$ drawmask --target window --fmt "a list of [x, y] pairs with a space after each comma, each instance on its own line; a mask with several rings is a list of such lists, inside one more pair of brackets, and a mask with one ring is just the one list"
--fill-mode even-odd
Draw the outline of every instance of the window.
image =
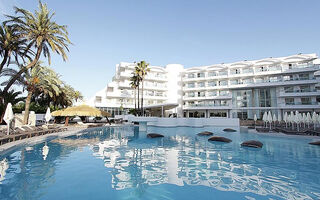
[[194, 74], [188, 74], [188, 76], [186, 77], [190, 78], [194, 78]]
[[205, 83], [203, 82], [199, 82], [198, 85], [198, 87], [205, 87]]
[[270, 77], [269, 80], [269, 82], [278, 82], [280, 79], [277, 78], [279, 77]]
[[294, 90], [295, 89], [291, 86], [287, 87], [284, 87], [285, 94], [286, 93], [292, 93]]
[[220, 96], [225, 96], [229, 94], [230, 93], [226, 90], [223, 90], [219, 92]]
[[217, 73], [215, 72], [209, 72], [208, 75], [209, 77], [216, 76], [217, 76]]
[[304, 105], [310, 105], [311, 103], [311, 98], [309, 97], [305, 97], [301, 98], [301, 104]]
[[252, 73], [253, 71], [253, 69], [251, 68], [245, 68], [241, 71], [244, 73]]
[[208, 96], [217, 96], [217, 91], [209, 91], [208, 94]]
[[293, 75], [285, 75], [287, 76], [283, 76], [283, 81], [289, 81], [294, 80]]
[[205, 92], [198, 92], [198, 97], [205, 97]]
[[238, 85], [239, 84], [239, 80], [230, 80], [230, 85]]
[[95, 100], [97, 103], [101, 103], [102, 99], [102, 97], [101, 96], [97, 96], [96, 95]]
[[309, 74], [299, 74], [299, 80], [308, 80], [309, 78]]
[[226, 71], [220, 71], [219, 74], [219, 76], [223, 76], [228, 74], [228, 72]]
[[249, 84], [253, 82], [253, 79], [244, 79], [243, 82], [243, 84]]
[[233, 69], [229, 72], [232, 74], [240, 74], [240, 69]]
[[216, 86], [216, 82], [212, 81], [210, 82], [208, 82], [208, 86], [211, 87], [212, 87]]
[[256, 78], [255, 81], [257, 83], [263, 83], [264, 82], [263, 78]]
[[310, 86], [300, 86], [300, 92], [310, 92], [311, 90], [310, 91]]
[[205, 74], [203, 73], [197, 73], [197, 76], [198, 78], [205, 77]]
[[189, 92], [188, 95], [188, 97], [194, 97], [195, 96], [194, 92]]
[[294, 98], [285, 98], [285, 104], [288, 105], [294, 105]]
[[195, 84], [193, 83], [188, 83], [188, 88], [194, 88], [195, 86]]
[[219, 86], [226, 86], [227, 85], [227, 81], [223, 80], [225, 81], [219, 81]]

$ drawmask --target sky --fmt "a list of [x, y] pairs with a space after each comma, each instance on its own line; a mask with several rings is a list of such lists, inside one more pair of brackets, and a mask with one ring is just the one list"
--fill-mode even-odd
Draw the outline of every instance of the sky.
[[[51, 10], [56, 13], [54, 20], [59, 24], [68, 26], [69, 36], [73, 44], [68, 55], [69, 59], [65, 63], [60, 56], [53, 56], [51, 66], [55, 70], [61, 75], [63, 80], [81, 92], [85, 97], [90, 98], [98, 91], [105, 87], [115, 73], [115, 65], [121, 62], [131, 62], [145, 60], [152, 65], [163, 66], [172, 63], [178, 63], [188, 67], [226, 63], [244, 60], [251, 60], [269, 57], [278, 57], [301, 53], [320, 53], [319, 47], [320, 41], [320, 0], [181, 0], [116, 0], [112, 1], [104, 0], [43, 0]], [[0, 20], [4, 19], [3, 14], [13, 14], [13, 5], [32, 11], [37, 8], [38, 0], [0, 0]]]

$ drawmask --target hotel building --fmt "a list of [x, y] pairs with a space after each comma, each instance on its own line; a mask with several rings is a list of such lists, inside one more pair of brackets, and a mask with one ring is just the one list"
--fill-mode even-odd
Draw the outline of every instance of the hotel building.
[[[146, 77], [144, 84], [144, 103], [146, 110], [146, 115], [157, 116], [167, 116], [177, 115], [177, 117], [238, 117], [242, 119], [253, 119], [254, 113], [261, 119], [263, 111], [270, 111], [275, 114], [298, 110], [301, 112], [320, 112], [320, 106], [319, 102], [320, 92], [317, 88], [320, 87], [320, 81], [317, 77], [320, 61], [316, 54], [299, 54], [291, 56], [274, 58], [273, 57], [258, 60], [248, 61], [247, 60], [233, 63], [194, 67], [185, 69], [181, 64], [169, 64], [164, 67], [156, 66], [150, 66], [150, 71]], [[128, 109], [135, 107], [134, 95], [134, 91], [130, 86], [130, 78], [135, 67], [135, 63], [128, 63], [122, 62], [116, 65], [116, 73], [112, 81], [102, 90], [96, 93], [94, 97], [90, 99], [88, 103], [93, 106], [106, 110], [115, 114], [120, 114], [120, 111], [127, 112]]]

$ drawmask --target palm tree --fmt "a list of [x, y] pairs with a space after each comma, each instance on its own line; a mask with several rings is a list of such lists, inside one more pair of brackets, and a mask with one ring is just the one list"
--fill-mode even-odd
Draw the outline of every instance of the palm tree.
[[0, 124], [1, 124], [3, 119], [4, 113], [8, 103], [12, 103], [10, 104], [14, 105], [20, 102], [25, 100], [25, 97], [18, 97], [23, 93], [19, 91], [15, 92], [14, 90], [11, 90], [5, 93], [4, 94], [2, 90], [0, 90], [0, 96], [4, 97], [4, 102], [2, 103], [0, 103]]
[[30, 63], [20, 69], [20, 70], [15, 76], [11, 78], [4, 90], [7, 91], [22, 74], [37, 64], [42, 54], [48, 58], [49, 65], [51, 62], [50, 50], [62, 56], [63, 60], [66, 61], [67, 59], [66, 50], [69, 51], [68, 46], [71, 43], [68, 37], [67, 27], [64, 25], [59, 25], [52, 19], [55, 14], [50, 12], [46, 4], [42, 4], [39, 0], [39, 9], [33, 13], [27, 10], [20, 8], [15, 7], [15, 13], [20, 15], [18, 16], [11, 16], [7, 15], [8, 20], [3, 23], [12, 26], [15, 30], [19, 31], [20, 35], [28, 40], [28, 44], [26, 48], [27, 51], [33, 48], [35, 49], [35, 56]]
[[144, 89], [144, 81], [145, 77], [150, 70], [149, 65], [149, 64], [144, 61], [139, 61], [141, 62], [137, 63], [136, 70], [141, 82], [142, 88], [141, 105], [141, 113], [142, 111], [141, 115], [144, 115], [143, 102], [143, 97], [144, 93], [143, 95]]
[[27, 51], [26, 50], [26, 39], [21, 37], [21, 36], [18, 30], [14, 27], [3, 24], [4, 25], [0, 25], [0, 55], [2, 58], [2, 60], [0, 64], [0, 74], [6, 64], [8, 65], [10, 64], [11, 56], [13, 55], [15, 59], [15, 62], [19, 63], [19, 58], [20, 58], [24, 61], [25, 58], [30, 58], [29, 54], [33, 52]]
[[25, 74], [25, 87], [28, 93], [27, 96], [25, 106], [25, 110], [24, 119], [23, 123], [26, 124], [28, 123], [29, 112], [31, 100], [32, 96], [36, 93], [42, 93], [46, 94], [51, 97], [53, 97], [53, 95], [57, 95], [61, 92], [60, 91], [59, 87], [62, 82], [60, 80], [57, 74], [51, 69], [47, 67], [46, 67], [41, 66], [38, 62], [32, 69], [28, 70]]
[[135, 87], [137, 88], [137, 97], [138, 101], [137, 104], [137, 109], [140, 110], [140, 87], [141, 79], [139, 75], [139, 71], [137, 67], [136, 66], [134, 72], [132, 72], [132, 78], [135, 83]]
[[136, 91], [139, 86], [139, 80], [138, 76], [137, 76], [133, 73], [132, 77], [130, 79], [131, 82], [130, 83], [131, 88], [134, 90], [134, 96], [135, 110], [137, 109], [136, 102]]

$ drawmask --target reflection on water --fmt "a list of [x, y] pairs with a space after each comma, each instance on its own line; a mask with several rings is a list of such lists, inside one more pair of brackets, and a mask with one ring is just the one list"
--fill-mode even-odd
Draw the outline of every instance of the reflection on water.
[[4, 160], [0, 161], [0, 185], [1, 183], [4, 179], [5, 179], [6, 171], [9, 167], [8, 163], [6, 159], [2, 159]]
[[[231, 133], [223, 133], [220, 129], [209, 128], [205, 129], [234, 140], [232, 143], [225, 144], [208, 142], [206, 137], [201, 137], [194, 135], [204, 129], [199, 128], [152, 128], [149, 132], [156, 132], [164, 134], [165, 138], [150, 139], [146, 138], [146, 133], [139, 132], [131, 126], [99, 129], [64, 138], [56, 139], [46, 143], [37, 144], [32, 147], [24, 147], [17, 151], [1, 157], [0, 167], [0, 196], [4, 199], [49, 199], [59, 194], [59, 188], [63, 189], [68, 186], [60, 185], [70, 179], [73, 184], [85, 183], [85, 186], [74, 191], [73, 196], [83, 191], [101, 188], [109, 187], [113, 190], [101, 191], [101, 196], [108, 195], [118, 199], [140, 199], [141, 195], [148, 193], [148, 199], [161, 199], [165, 197], [150, 193], [152, 187], [168, 185], [166, 189], [161, 190], [162, 195], [171, 196], [168, 192], [172, 186], [185, 187], [195, 187], [194, 191], [184, 191], [191, 196], [198, 188], [193, 186], [200, 186], [226, 192], [245, 193], [245, 198], [264, 199], [320, 199], [320, 176], [318, 172], [320, 164], [320, 148], [306, 144], [308, 139], [295, 139], [247, 134]], [[258, 139], [264, 143], [264, 147], [260, 150], [240, 147], [241, 142], [249, 139]], [[89, 188], [88, 184], [90, 176], [97, 176], [92, 181], [98, 182], [98, 177], [104, 177], [105, 172], [111, 177], [102, 179], [103, 184], [98, 184]], [[130, 193], [131, 196], [126, 196], [120, 191], [129, 191], [134, 188], [137, 193]], [[72, 199], [88, 199], [83, 196], [71, 198]], [[102, 170], [96, 161], [103, 162]], [[179, 199], [179, 195], [175, 194], [173, 199]], [[208, 200], [212, 194], [208, 193]], [[74, 172], [76, 176], [69, 174]], [[86, 173], [91, 175], [86, 177]]]

